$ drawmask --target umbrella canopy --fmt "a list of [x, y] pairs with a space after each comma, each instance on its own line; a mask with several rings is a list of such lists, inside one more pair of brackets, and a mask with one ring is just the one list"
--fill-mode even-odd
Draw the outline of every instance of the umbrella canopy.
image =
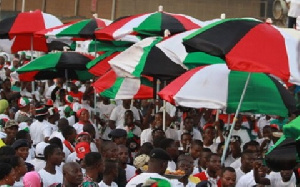
[[101, 30], [95, 31], [96, 38], [100, 40], [118, 40], [122, 38], [127, 35], [131, 34], [136, 33], [140, 35], [153, 36], [163, 36], [166, 29], [170, 31], [171, 34], [175, 34], [178, 33], [197, 28], [199, 28], [204, 25], [204, 22], [190, 16], [182, 14], [175, 14], [162, 11], [157, 12], [134, 15], [120, 18], [107, 27]]
[[56, 37], [63, 37], [67, 36], [71, 37], [78, 38], [90, 39], [95, 38], [94, 31], [95, 33], [95, 30], [104, 28], [105, 27], [111, 23], [112, 21], [105, 19], [95, 18], [91, 18], [93, 19], [88, 19], [77, 22], [63, 29], [59, 32], [56, 33]]
[[12, 47], [11, 48], [12, 52], [15, 52], [25, 50], [29, 50], [33, 47], [33, 49], [39, 51], [48, 51], [45, 39], [40, 38], [38, 39], [32, 39], [35, 32], [45, 29], [57, 26], [62, 25], [61, 21], [53, 15], [44, 13], [39, 10], [28, 12], [19, 13], [15, 16], [4, 19], [0, 22], [0, 38], [5, 39], [15, 39]]
[[65, 77], [69, 79], [86, 80], [90, 79], [94, 76], [87, 71], [86, 64], [94, 58], [94, 57], [74, 52], [60, 52], [48, 54], [34, 60], [22, 67], [17, 70], [20, 75], [20, 79], [22, 79], [22, 74], [26, 73], [29, 77], [23, 76], [27, 81], [30, 80], [29, 74], [32, 78], [40, 79], [45, 79], [61, 77]]
[[269, 24], [253, 19], [245, 19], [238, 18], [234, 19], [226, 19], [218, 21], [200, 29], [185, 38], [184, 43], [188, 52], [204, 52], [224, 59], [230, 69], [238, 71], [259, 72], [269, 73], [279, 77], [285, 82], [300, 83], [299, 58], [299, 51], [297, 47], [299, 44], [299, 40], [295, 40], [291, 35]]
[[[230, 71], [225, 64], [216, 64], [214, 65], [198, 67], [187, 72], [173, 81], [158, 93], [159, 96], [165, 100], [176, 105], [187, 107], [196, 108], [225, 109], [227, 113], [233, 113], [236, 111], [248, 74], [249, 73], [244, 72]], [[287, 116], [289, 110], [291, 111], [295, 110], [295, 100], [283, 86], [283, 85], [270, 76], [263, 73], [252, 73], [243, 102], [241, 106], [241, 112], [248, 112], [258, 114], [270, 114], [283, 116]]]
[[105, 97], [107, 97], [113, 99], [146, 99], [153, 98], [153, 85], [151, 79], [145, 78], [146, 77], [136, 78], [127, 78], [117, 77], [116, 73], [112, 70], [111, 70], [104, 75], [94, 83], [93, 84], [94, 89], [95, 87], [96, 92]]
[[141, 77], [141, 75], [145, 75], [154, 77], [163, 80], [168, 80], [173, 79], [185, 72], [187, 68], [182, 64], [177, 64], [170, 59], [166, 54], [157, 47], [155, 45], [162, 41], [163, 37], [149, 37], [135, 44], [109, 61], [109, 63], [119, 77]]

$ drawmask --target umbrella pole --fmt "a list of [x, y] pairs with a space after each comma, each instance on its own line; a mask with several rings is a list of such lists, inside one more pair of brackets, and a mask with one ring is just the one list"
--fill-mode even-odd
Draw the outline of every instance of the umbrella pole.
[[[33, 36], [31, 36], [31, 61], [33, 61]], [[33, 81], [31, 82], [32, 86], [32, 95], [34, 93], [35, 89], [35, 81]]]
[[[163, 100], [163, 129], [165, 132], [166, 128], [166, 102], [167, 101]], [[165, 88], [166, 85], [166, 81], [163, 82]]]
[[[157, 93], [159, 92], [160, 88], [160, 81], [158, 78], [156, 81], [156, 92], [155, 94], [156, 100], [157, 103], [159, 99], [159, 97]], [[159, 112], [159, 108], [158, 107], [160, 106], [156, 105], [156, 113]]]
[[224, 164], [225, 159], [227, 150], [228, 148], [232, 133], [237, 120], [237, 117], [239, 113], [241, 105], [243, 101], [247, 88], [251, 75], [251, 73], [249, 73], [243, 90], [238, 106], [234, 117], [233, 120], [233, 122], [231, 126], [230, 131], [228, 135], [228, 136], [225, 141], [225, 145], [222, 156], [221, 160], [221, 164]]

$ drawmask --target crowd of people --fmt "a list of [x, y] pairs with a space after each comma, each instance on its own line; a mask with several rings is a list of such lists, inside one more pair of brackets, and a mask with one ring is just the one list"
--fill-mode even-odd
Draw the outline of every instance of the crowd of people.
[[[0, 104], [0, 186], [23, 186], [27, 187], [52, 186], [114, 187], [157, 186], [186, 186], [241, 187], [264, 186], [287, 187], [296, 186], [299, 180], [299, 173], [296, 165], [294, 170], [271, 171], [263, 161], [264, 156], [271, 146], [275, 144], [282, 134], [283, 126], [296, 117], [293, 113], [288, 117], [261, 115], [239, 115], [234, 128], [224, 162], [220, 163], [230, 124], [226, 115], [220, 115], [218, 120], [214, 111], [209, 109], [196, 109], [176, 107], [168, 103], [164, 109], [160, 100], [112, 100], [99, 96], [94, 100], [95, 94], [90, 81], [83, 82], [77, 81], [66, 82], [63, 78], [34, 82], [34, 87], [31, 82], [22, 82], [14, 80], [12, 76], [17, 68], [27, 63], [26, 56], [15, 55], [11, 64], [4, 56], [0, 56], [1, 99]], [[163, 109], [167, 110], [164, 121]]]

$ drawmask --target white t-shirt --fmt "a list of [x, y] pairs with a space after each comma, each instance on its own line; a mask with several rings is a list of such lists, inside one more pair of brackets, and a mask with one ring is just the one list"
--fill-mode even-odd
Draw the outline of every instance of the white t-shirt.
[[71, 162], [76, 162], [77, 160], [81, 160], [77, 157], [76, 152], [72, 152], [74, 153], [69, 154], [66, 160], [65, 161], [66, 163]]
[[236, 187], [254, 187], [252, 186], [256, 185], [256, 183], [254, 177], [253, 170], [251, 170], [251, 171], [241, 177], [240, 178], [237, 182]]
[[106, 105], [102, 103], [104, 102], [99, 102], [98, 104], [97, 102], [97, 106], [100, 113], [100, 119], [102, 119], [106, 121], [110, 119], [110, 116], [113, 110], [116, 106], [117, 105], [112, 104], [110, 104]]
[[258, 120], [257, 125], [259, 129], [259, 130], [261, 133], [262, 135], [263, 131], [263, 128], [268, 125], [270, 125], [270, 121], [272, 120], [266, 120], [266, 119], [265, 115], [264, 117], [262, 117]]
[[290, 3], [290, 8], [288, 12], [288, 16], [295, 18], [298, 18], [296, 17], [300, 16], [300, 0], [286, 0], [287, 3]]
[[40, 142], [44, 141], [46, 137], [50, 137], [51, 133], [51, 127], [50, 127], [48, 122], [45, 120], [42, 122], [40, 122], [37, 120], [31, 124], [29, 128], [30, 130], [30, 134], [33, 141], [33, 145], [35, 145], [39, 143]]
[[218, 143], [214, 142], [209, 146], [207, 146], [203, 145], [203, 148], [209, 148], [213, 153], [217, 153]]
[[128, 182], [134, 175], [135, 177], [136, 172], [135, 174], [136, 170], [136, 168], [134, 166], [127, 164], [127, 166], [125, 170], [126, 172], [126, 178]]
[[246, 174], [239, 168], [237, 168], [235, 169], [236, 175], [236, 181], [237, 181], [244, 175]]
[[248, 130], [243, 129], [237, 130], [233, 129], [232, 134], [232, 136], [236, 135], [240, 137], [242, 142], [241, 143], [241, 147], [246, 143], [250, 141], [251, 140], [249, 135], [247, 131]]
[[57, 183], [62, 183], [63, 181], [63, 175], [60, 171], [56, 169], [56, 173], [54, 175], [44, 170], [46, 169], [42, 169], [38, 172], [41, 178], [42, 178], [43, 184], [44, 187], [49, 187], [49, 186], [54, 184]]
[[114, 182], [111, 183], [111, 185], [106, 185], [103, 181], [103, 179], [99, 184], [98, 182], [98, 186], [101, 187], [118, 187], [118, 185]]
[[241, 158], [238, 158], [237, 160], [230, 164], [230, 168], [231, 167], [235, 169], [242, 167], [241, 166]]
[[136, 187], [137, 185], [142, 183], [143, 184], [147, 179], [152, 178], [156, 178], [163, 179], [169, 182], [170, 182], [172, 187], [183, 187], [183, 184], [181, 183], [177, 180], [176, 179], [170, 180], [156, 173], [141, 173], [141, 174], [136, 176], [133, 178], [127, 183], [126, 187]]
[[[124, 118], [125, 112], [129, 109], [126, 109], [122, 106], [124, 105], [120, 105], [116, 107], [112, 110], [112, 112], [110, 116], [110, 120], [115, 121], [116, 123], [116, 128], [123, 128], [124, 126]], [[131, 110], [133, 112], [133, 116], [135, 121], [140, 120], [140, 118], [138, 110], [137, 110], [135, 106], [134, 108], [133, 106], [128, 110]]]
[[283, 182], [281, 177], [280, 172], [271, 172], [268, 178], [270, 179], [271, 185], [273, 187], [295, 187], [296, 185], [296, 178], [294, 172], [292, 175], [290, 181], [286, 182]]
[[46, 164], [45, 160], [42, 160], [40, 159], [35, 158], [30, 161], [28, 162], [30, 163], [35, 166], [34, 167], [34, 168], [36, 172], [38, 172], [42, 169], [45, 168]]
[[152, 135], [151, 137], [152, 133], [152, 129], [150, 128], [146, 129], [144, 129], [141, 134], [140, 139], [141, 145], [143, 145], [143, 143], [147, 142], [151, 142], [152, 140]]
[[62, 134], [62, 133], [57, 131], [53, 131], [49, 138], [50, 139], [54, 138], [55, 137], [59, 138], [62, 142], [65, 140], [65, 139]]
[[[80, 122], [76, 123], [72, 126], [75, 128], [75, 129], [77, 133], [78, 134], [82, 132], [83, 132], [83, 126], [85, 125], [78, 123]], [[97, 128], [95, 124], [92, 124], [94, 128], [96, 133], [95, 134], [95, 138], [98, 139], [99, 139], [99, 135], [100, 136]]]

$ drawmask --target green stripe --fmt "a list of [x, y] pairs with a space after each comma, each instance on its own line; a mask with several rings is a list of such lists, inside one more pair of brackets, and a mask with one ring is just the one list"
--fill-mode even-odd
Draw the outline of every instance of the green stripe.
[[[251, 73], [251, 77], [246, 91], [244, 99], [241, 106], [241, 112], [248, 112], [258, 114], [265, 114], [274, 115], [287, 116], [288, 112], [286, 107], [282, 100], [280, 93], [277, 88], [273, 81], [265, 74], [261, 73]], [[227, 111], [229, 113], [234, 113], [237, 107], [248, 76], [248, 72], [243, 72], [231, 71], [229, 75], [228, 82], [228, 99], [227, 104], [228, 102]]]
[[62, 52], [56, 52], [58, 53], [54, 53], [48, 54], [44, 56], [38, 58], [32, 61], [26, 65], [22, 67], [17, 70], [18, 73], [22, 73], [26, 72], [42, 70], [48, 70], [55, 71], [57, 63], [58, 63], [61, 56]]
[[139, 26], [133, 29], [133, 30], [139, 32], [137, 33], [142, 34], [149, 35], [149, 33], [158, 32], [162, 31], [161, 30], [162, 18], [162, 13], [158, 12], [156, 13], [155, 13], [146, 18]]
[[161, 41], [162, 41], [163, 38], [162, 37], [158, 37], [148, 46], [143, 48], [143, 54], [139, 62], [135, 68], [135, 69], [132, 73], [133, 76], [140, 77], [143, 70], [149, 53], [154, 46]]
[[183, 63], [186, 66], [190, 69], [192, 69], [196, 67], [205, 65], [220, 64], [224, 64], [226, 63], [225, 60], [219, 57], [210, 55], [206, 53], [202, 52], [191, 52], [190, 54], [189, 52], [185, 59]]
[[141, 84], [149, 87], [153, 87], [153, 82], [148, 79], [144, 77], [140, 77], [142, 78], [139, 80], [141, 80]]
[[96, 51], [115, 51], [115, 52], [119, 51], [123, 51], [125, 50], [133, 44], [134, 43], [123, 41], [115, 41], [111, 42], [95, 41], [97, 42], [93, 41], [89, 44], [88, 51], [91, 52], [95, 52], [95, 48], [96, 46]]
[[58, 37], [70, 36], [71, 37], [80, 37], [79, 34], [82, 29], [92, 20], [90, 19], [86, 19], [88, 20], [84, 20], [76, 23], [65, 29], [56, 35]]
[[93, 75], [87, 71], [88, 70], [82, 71], [77, 70], [74, 72], [76, 72], [78, 79], [78, 80], [83, 81], [89, 80], [93, 78]]
[[126, 78], [118, 77], [117, 78], [115, 82], [112, 87], [111, 87], [100, 93], [100, 95], [101, 95], [108, 98], [112, 99], [116, 99], [115, 98], [122, 84], [125, 79]]
[[229, 19], [223, 19], [219, 21], [212, 23], [206, 26], [199, 29], [193, 33], [192, 33], [184, 38], [183, 37], [183, 41], [189, 40], [190, 39], [201, 33], [202, 33], [216, 26], [217, 25], [221, 24], [225, 22], [231, 21], [242, 20], [254, 20], [251, 18], [231, 18]]
[[299, 139], [300, 135], [300, 117], [298, 117], [289, 123], [283, 126], [283, 131], [284, 135], [288, 138], [292, 138], [296, 140]]
[[87, 63], [86, 67], [88, 68], [86, 69], [90, 69], [94, 66], [99, 63], [101, 63], [100, 61], [108, 57], [114, 53], [114, 51], [109, 51], [111, 52], [107, 52], [103, 54], [91, 61]]

